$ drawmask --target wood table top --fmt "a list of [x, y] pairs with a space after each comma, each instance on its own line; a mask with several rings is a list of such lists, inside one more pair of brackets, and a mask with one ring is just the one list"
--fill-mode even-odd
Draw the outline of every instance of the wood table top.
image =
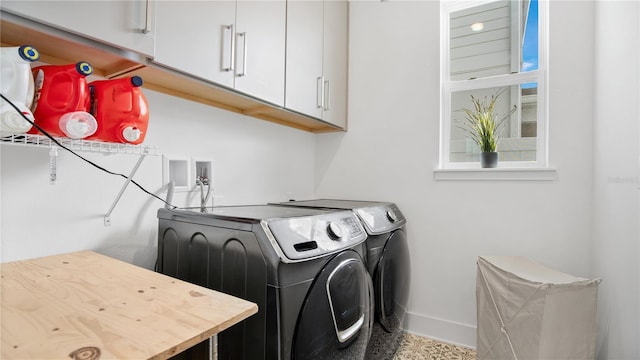
[[161, 274], [90, 251], [72, 253], [0, 264], [1, 278], [1, 359], [165, 359], [201, 342], [257, 312], [257, 304]]

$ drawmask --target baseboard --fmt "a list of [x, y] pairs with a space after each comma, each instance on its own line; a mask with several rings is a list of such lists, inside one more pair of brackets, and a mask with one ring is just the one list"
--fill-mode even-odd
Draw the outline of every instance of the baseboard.
[[459, 323], [447, 320], [431, 317], [425, 315], [407, 312], [405, 322], [405, 330], [409, 332], [443, 342], [475, 349], [476, 347], [476, 327], [471, 325]]

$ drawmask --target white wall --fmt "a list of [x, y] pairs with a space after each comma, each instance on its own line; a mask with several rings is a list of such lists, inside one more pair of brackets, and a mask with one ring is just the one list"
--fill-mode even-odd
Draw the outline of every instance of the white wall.
[[317, 137], [317, 195], [361, 199], [395, 201], [408, 219], [407, 228], [412, 257], [411, 294], [407, 327], [409, 331], [475, 347], [475, 294], [476, 258], [480, 255], [524, 255], [548, 266], [579, 276], [590, 277], [592, 188], [593, 94], [593, 3], [551, 1], [550, 102], [550, 161], [557, 170], [557, 180], [548, 182], [517, 182], [435, 181], [433, 171], [437, 165], [439, 129], [439, 3], [434, 1], [410, 1], [366, 2], [350, 2], [349, 132], [342, 134], [327, 134]]
[[[58, 160], [58, 181], [56, 185], [48, 184], [48, 148], [35, 148], [1, 144], [0, 149], [1, 246], [0, 250], [2, 262], [85, 249], [93, 249], [108, 255], [149, 268], [153, 266], [156, 257], [157, 229], [156, 210], [164, 205], [130, 185], [112, 214], [112, 226], [103, 226], [103, 218], [119, 191], [124, 179], [102, 173], [61, 150]], [[145, 89], [151, 111], [151, 117], [145, 145], [156, 145], [161, 153], [179, 157], [194, 157], [214, 160], [216, 204], [257, 204], [272, 201], [284, 201], [292, 197], [309, 197], [313, 194], [315, 147], [313, 134], [258, 120], [150, 91]], [[135, 177], [138, 182], [163, 198], [167, 195], [162, 192], [162, 156], [147, 156]], [[113, 155], [81, 153], [113, 171], [129, 174], [139, 156], [132, 155]], [[199, 206], [199, 192], [174, 194], [174, 203], [179, 206]]]
[[638, 168], [640, 117], [640, 5], [637, 1], [603, 1], [596, 4], [595, 72], [594, 215], [593, 273], [605, 279], [600, 286], [599, 308], [598, 359], [640, 359], [640, 224]]

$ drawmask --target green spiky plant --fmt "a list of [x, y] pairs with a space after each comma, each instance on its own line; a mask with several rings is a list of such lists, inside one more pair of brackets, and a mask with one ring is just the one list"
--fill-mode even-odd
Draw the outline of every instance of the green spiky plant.
[[467, 137], [475, 142], [479, 147], [481, 152], [496, 152], [499, 140], [502, 135], [504, 121], [512, 115], [517, 109], [516, 105], [506, 114], [500, 117], [494, 113], [495, 104], [502, 93], [504, 89], [493, 94], [488, 99], [486, 95], [482, 100], [471, 95], [471, 99], [474, 109], [464, 108], [460, 110], [465, 113], [465, 118], [462, 122], [462, 126], [458, 126], [467, 133]]

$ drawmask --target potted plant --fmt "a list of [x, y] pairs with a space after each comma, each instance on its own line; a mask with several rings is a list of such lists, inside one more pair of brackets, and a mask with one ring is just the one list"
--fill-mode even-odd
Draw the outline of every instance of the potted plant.
[[489, 99], [486, 95], [482, 100], [471, 95], [471, 99], [474, 109], [464, 108], [459, 111], [465, 112], [465, 118], [462, 122], [461, 128], [467, 133], [467, 137], [475, 142], [480, 147], [480, 162], [482, 168], [492, 168], [497, 167], [498, 159], [497, 145], [502, 134], [504, 120], [510, 117], [517, 109], [516, 104], [506, 115], [499, 117], [494, 111], [496, 102], [503, 90], [493, 93]]

